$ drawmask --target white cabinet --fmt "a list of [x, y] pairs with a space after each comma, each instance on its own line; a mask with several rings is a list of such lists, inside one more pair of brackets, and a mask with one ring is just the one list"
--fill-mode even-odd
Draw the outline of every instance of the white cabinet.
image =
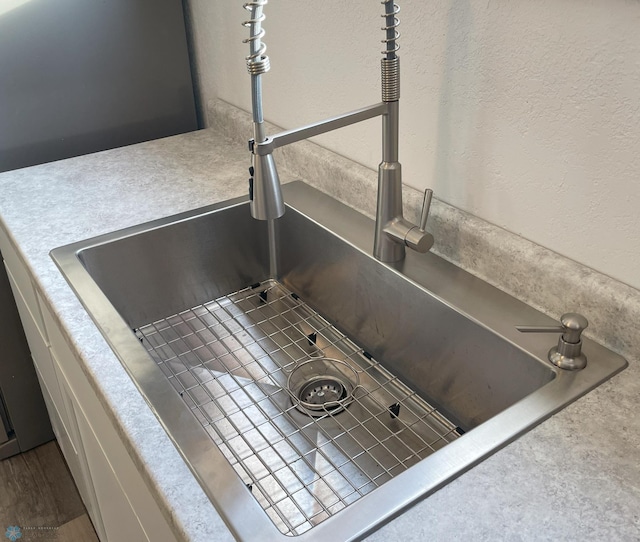
[[78, 419], [79, 428], [85, 448], [88, 464], [95, 487], [97, 503], [100, 510], [105, 532], [104, 540], [110, 540], [114, 541], [121, 540], [142, 541], [149, 540], [141, 526], [131, 504], [122, 488], [114, 471], [98, 441], [89, 423], [82, 412], [78, 412]]
[[81, 437], [79, 426], [80, 421], [77, 412], [78, 408], [74, 405], [78, 404], [72, 391], [56, 358], [52, 356], [57, 372], [58, 381], [68, 420], [67, 434], [69, 438], [64, 444], [59, 443], [76, 484], [79, 493], [84, 503], [98, 536], [102, 540], [109, 540], [105, 537], [104, 527], [95, 492], [95, 486], [87, 459], [87, 444]]
[[130, 455], [122, 439], [83, 371], [81, 363], [67, 342], [56, 320], [34, 287], [26, 267], [0, 226], [0, 246], [43, 394], [57, 440], [100, 540], [106, 542], [120, 540], [160, 542], [175, 542], [176, 538]]

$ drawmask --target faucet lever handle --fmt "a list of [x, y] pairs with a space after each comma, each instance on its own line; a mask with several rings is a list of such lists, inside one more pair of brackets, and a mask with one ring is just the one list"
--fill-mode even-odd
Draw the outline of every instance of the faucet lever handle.
[[426, 225], [429, 214], [431, 202], [433, 194], [433, 190], [429, 189], [425, 189], [422, 209], [420, 218], [419, 227], [420, 231], [423, 232], [426, 230]]
[[430, 188], [425, 190], [419, 226], [417, 226], [401, 218], [392, 222], [403, 225], [399, 234], [395, 234], [399, 240], [404, 240], [405, 245], [418, 252], [425, 253], [433, 246], [434, 240], [433, 235], [425, 231], [433, 192]]

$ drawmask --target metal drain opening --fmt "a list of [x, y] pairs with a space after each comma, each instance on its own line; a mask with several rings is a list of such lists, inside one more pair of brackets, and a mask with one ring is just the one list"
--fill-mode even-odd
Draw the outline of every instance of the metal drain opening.
[[[345, 398], [346, 394], [346, 390], [342, 384], [336, 380], [329, 378], [323, 378], [311, 382], [304, 386], [300, 393], [300, 400], [305, 403], [316, 405], [325, 405], [335, 403]], [[331, 405], [326, 408], [332, 408]]]
[[297, 410], [307, 415], [314, 417], [339, 414], [354, 400], [353, 391], [359, 384], [359, 378], [357, 373], [348, 363], [330, 358], [319, 358], [305, 361], [299, 364], [293, 369], [288, 378], [287, 387], [292, 397], [292, 401]]

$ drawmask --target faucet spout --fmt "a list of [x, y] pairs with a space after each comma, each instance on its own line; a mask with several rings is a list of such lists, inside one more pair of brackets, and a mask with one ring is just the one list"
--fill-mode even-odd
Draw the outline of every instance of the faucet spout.
[[253, 165], [249, 172], [254, 176], [250, 180], [249, 194], [250, 200], [250, 209], [252, 217], [259, 220], [271, 220], [282, 217], [285, 211], [280, 182], [274, 159], [272, 153], [264, 155], [253, 155]]
[[263, 8], [269, 0], [250, 0], [243, 6], [251, 12], [251, 19], [244, 23], [250, 30], [250, 37], [246, 40], [250, 45], [250, 55], [246, 57], [248, 70], [252, 79], [252, 103], [254, 127], [254, 138], [248, 142], [252, 155], [249, 185], [252, 217], [262, 220], [272, 220], [283, 215], [285, 210], [278, 174], [272, 153], [276, 148], [368, 119], [378, 116], [382, 116], [382, 161], [379, 166], [377, 210], [373, 253], [375, 258], [384, 262], [396, 262], [405, 258], [405, 246], [422, 253], [428, 251], [434, 243], [433, 236], [424, 230], [431, 196], [426, 197], [420, 227], [403, 218], [401, 165], [398, 160], [399, 134], [399, 107], [400, 83], [397, 33], [399, 7], [394, 0], [382, 0], [386, 10], [382, 16], [385, 20], [384, 57], [381, 64], [382, 88], [382, 102], [296, 129], [286, 131], [269, 137], [264, 134], [262, 113], [261, 76], [269, 70], [269, 60], [265, 53], [266, 47], [261, 40], [264, 34], [261, 24], [264, 19]]

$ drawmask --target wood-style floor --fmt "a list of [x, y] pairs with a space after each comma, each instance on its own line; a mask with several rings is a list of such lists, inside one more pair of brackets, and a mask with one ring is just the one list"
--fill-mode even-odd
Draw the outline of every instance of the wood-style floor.
[[52, 441], [22, 454], [0, 461], [0, 540], [5, 540], [6, 529], [10, 526], [20, 526], [21, 534], [20, 542], [35, 540], [75, 542], [99, 542], [56, 441]]

